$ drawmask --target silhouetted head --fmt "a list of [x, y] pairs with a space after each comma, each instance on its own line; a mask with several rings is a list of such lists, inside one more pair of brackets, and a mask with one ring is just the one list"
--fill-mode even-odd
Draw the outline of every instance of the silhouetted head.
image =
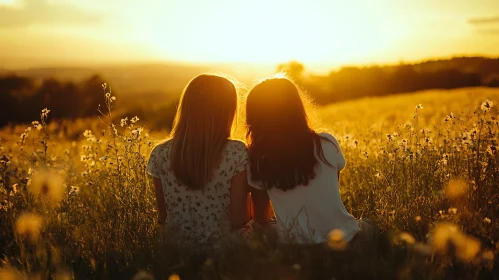
[[193, 189], [201, 189], [211, 180], [213, 171], [218, 165], [227, 139], [231, 137], [232, 125], [236, 114], [238, 98], [236, 88], [232, 82], [222, 76], [203, 74], [192, 79], [183, 91], [172, 129], [172, 157], [171, 166], [177, 179], [185, 185]]
[[293, 82], [285, 78], [270, 78], [256, 85], [250, 92], [247, 98], [246, 111], [246, 117], [248, 146], [252, 179], [263, 182], [267, 188], [276, 187], [284, 190], [291, 189], [298, 185], [306, 185], [316, 176], [315, 169], [318, 162], [315, 156], [316, 147], [321, 159], [324, 159], [320, 142], [320, 138], [308, 124], [306, 111], [299, 90]]

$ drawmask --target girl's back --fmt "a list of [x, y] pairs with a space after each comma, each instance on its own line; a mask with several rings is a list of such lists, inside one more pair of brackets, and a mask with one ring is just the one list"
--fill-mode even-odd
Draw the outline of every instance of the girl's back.
[[359, 230], [357, 220], [347, 212], [341, 200], [339, 190], [339, 175], [346, 163], [338, 143], [334, 137], [329, 134], [318, 134], [310, 127], [300, 91], [296, 85], [288, 79], [279, 77], [264, 80], [251, 89], [247, 97], [246, 110], [246, 117], [248, 141], [250, 183], [256, 190], [252, 191], [252, 196], [255, 206], [255, 220], [261, 224], [267, 224], [270, 220], [268, 212], [270, 198], [278, 220], [278, 236], [282, 243], [320, 243], [326, 240], [330, 231], [337, 229], [342, 231], [345, 241], [349, 241]]
[[238, 96], [235, 85], [228, 79], [218, 75], [202, 74], [192, 79], [182, 93], [170, 136], [171, 140], [156, 147], [152, 152], [149, 160], [148, 171], [152, 176], [158, 210], [158, 223], [163, 225], [178, 237], [199, 243], [210, 243], [232, 228], [237, 229], [245, 226], [248, 218], [247, 195], [247, 181], [245, 168], [247, 154], [245, 145], [241, 142], [230, 140], [234, 120], [237, 114]]
[[[299, 185], [290, 190], [285, 191], [277, 188], [271, 188], [267, 191], [275, 212], [277, 219], [278, 234], [280, 242], [287, 243], [320, 243], [326, 240], [328, 233], [334, 229], [339, 229], [343, 232], [345, 241], [349, 241], [359, 230], [358, 224], [355, 218], [347, 212], [341, 199], [339, 191], [339, 187], [338, 172], [345, 167], [345, 160], [337, 141], [332, 135], [326, 133], [322, 133], [318, 135], [327, 139], [321, 139], [322, 150], [326, 160], [332, 165], [330, 166], [320, 160], [319, 155], [315, 154], [319, 163], [317, 167], [316, 177], [309, 182], [307, 186]], [[258, 189], [264, 189], [262, 185], [256, 182], [250, 182], [250, 185]]]
[[213, 171], [213, 177], [203, 189], [193, 189], [185, 186], [177, 180], [173, 171], [170, 167], [172, 142], [171, 140], [157, 146], [152, 152], [147, 171], [153, 176], [161, 179], [167, 213], [165, 227], [180, 236], [201, 243], [211, 243], [218, 239], [231, 228], [230, 219], [230, 213], [231, 201], [230, 197], [231, 181], [234, 176], [244, 171], [247, 160], [247, 154], [245, 144], [235, 140], [229, 140], [224, 147], [220, 163]]

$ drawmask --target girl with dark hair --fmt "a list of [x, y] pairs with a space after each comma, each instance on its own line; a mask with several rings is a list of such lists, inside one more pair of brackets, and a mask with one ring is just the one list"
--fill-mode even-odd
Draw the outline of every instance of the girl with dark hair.
[[343, 240], [349, 242], [359, 231], [359, 225], [356, 219], [348, 213], [341, 199], [339, 189], [340, 172], [345, 166], [345, 160], [338, 142], [330, 133], [317, 133], [310, 127], [300, 92], [294, 83], [285, 78], [270, 78], [256, 85], [250, 92], [247, 98], [246, 109], [247, 136], [249, 159], [248, 177], [254, 203], [254, 220], [263, 226], [269, 222], [269, 210], [271, 201], [277, 220], [278, 240], [283, 243], [321, 243], [327, 240], [329, 232], [342, 232]]

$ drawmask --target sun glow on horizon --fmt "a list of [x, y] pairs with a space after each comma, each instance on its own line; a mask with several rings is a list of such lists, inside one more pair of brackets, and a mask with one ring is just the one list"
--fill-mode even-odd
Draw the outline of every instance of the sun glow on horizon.
[[[154, 20], [144, 21], [137, 33], [138, 39], [148, 44], [167, 60], [172, 58], [187, 61], [256, 62], [277, 63], [294, 59], [306, 62], [320, 62], [325, 60], [339, 62], [358, 61], [375, 54], [392, 43], [394, 37], [391, 30], [384, 29], [379, 19], [372, 16], [367, 7], [360, 8], [342, 4], [335, 5], [333, 10], [324, 10], [321, 5], [312, 5], [308, 2], [274, 2], [259, 0], [246, 3], [224, 2], [226, 1], [203, 4], [198, 9], [205, 11], [200, 14], [195, 14], [186, 19], [186, 25], [181, 27], [172, 27], [169, 18], [159, 16]], [[172, 42], [170, 33], [180, 33], [181, 41]], [[214, 13], [216, 17], [209, 16]]]
[[307, 65], [323, 65], [327, 67], [351, 64], [395, 63], [399, 61], [417, 61], [429, 58], [448, 57], [455, 55], [474, 55], [497, 56], [499, 52], [499, 15], [493, 11], [499, 9], [499, 0], [445, 0], [441, 1], [425, 0], [409, 0], [405, 1], [389, 0], [256, 0], [252, 1], [238, 0], [171, 0], [167, 1], [111, 0], [0, 0], [0, 59], [33, 61], [38, 59], [50, 61], [64, 60], [69, 63], [95, 61], [93, 62], [166, 61], [184, 63], [238, 63], [276, 64], [291, 60], [297, 60]]

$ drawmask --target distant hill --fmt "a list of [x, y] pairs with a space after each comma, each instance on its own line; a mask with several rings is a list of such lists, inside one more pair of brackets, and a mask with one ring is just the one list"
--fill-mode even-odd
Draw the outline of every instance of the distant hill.
[[[212, 65], [166, 64], [157, 63], [159, 64], [139, 64], [91, 67], [48, 67], [32, 68], [9, 71], [17, 75], [37, 79], [42, 79], [53, 78], [65, 81], [69, 80], [78, 82], [96, 74], [100, 76], [110, 85], [122, 95], [133, 94], [149, 94], [158, 92], [179, 94], [190, 79], [199, 74], [207, 72], [220, 73], [226, 73], [236, 78], [240, 81], [247, 84], [251, 84], [253, 80], [265, 75], [271, 74], [273, 69], [269, 67], [263, 69], [256, 65], [236, 65], [232, 64]], [[3, 74], [9, 73], [6, 69]], [[0, 76], [2, 72], [0, 69]]]
[[412, 92], [429, 89], [450, 89], [468, 87], [499, 87], [499, 58], [472, 57], [456, 57], [451, 59], [437, 60], [430, 60], [413, 64], [400, 63], [395, 65], [345, 66], [326, 75], [318, 75], [308, 74], [301, 63], [294, 61], [278, 66], [285, 70], [299, 82], [315, 100], [318, 104], [326, 104], [343, 100], [355, 99], [370, 96], [381, 96], [405, 92]]
[[[419, 63], [414, 64], [417, 71], [434, 72], [443, 70], [448, 69], [458, 69], [462, 72], [469, 73], [477, 73], [483, 75], [485, 75], [499, 71], [499, 58], [471, 57], [455, 57], [445, 60], [430, 60]], [[391, 67], [397, 67], [396, 65]]]
[[[366, 96], [378, 96], [400, 92], [408, 92], [434, 88], [454, 88], [474, 86], [485, 86], [494, 87], [499, 86], [499, 58], [471, 57], [455, 57], [448, 59], [423, 61], [418, 63], [403, 63], [391, 65], [345, 66], [326, 75], [315, 75], [307, 72], [304, 66], [298, 62], [291, 69], [284, 67], [315, 99], [318, 103], [325, 104], [341, 100], [353, 99]], [[176, 99], [188, 81], [198, 74], [205, 72], [217, 72], [226, 73], [233, 76], [250, 87], [258, 79], [276, 72], [276, 67], [267, 65], [226, 63], [222, 64], [201, 64], [197, 65], [176, 63], [141, 63], [143, 64], [111, 65], [76, 67], [61, 66], [57, 67], [40, 67], [11, 70], [0, 68], [0, 77], [12, 73], [24, 77], [41, 80], [52, 78], [63, 81], [69, 81], [80, 82], [94, 75], [98, 75], [123, 97], [137, 94], [147, 100], [162, 99]]]

